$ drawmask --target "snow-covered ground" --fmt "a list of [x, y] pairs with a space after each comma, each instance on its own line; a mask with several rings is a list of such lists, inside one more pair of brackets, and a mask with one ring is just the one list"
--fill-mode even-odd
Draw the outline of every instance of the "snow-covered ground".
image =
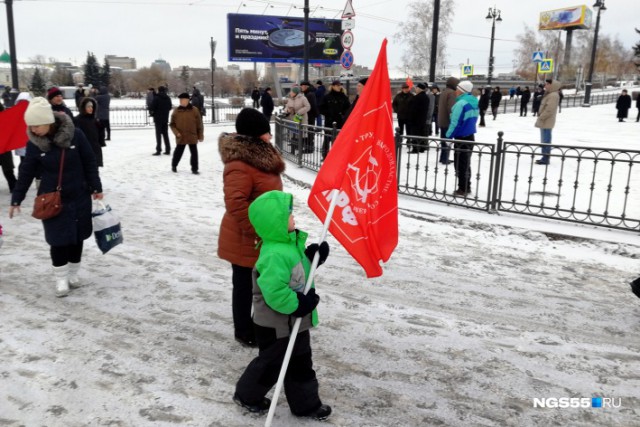
[[[335, 409], [325, 425], [344, 426], [601, 426], [634, 426], [640, 418], [640, 301], [630, 293], [628, 283], [640, 273], [640, 240], [635, 233], [605, 230], [477, 212], [400, 197], [400, 242], [382, 277], [367, 281], [359, 265], [330, 237], [331, 257], [317, 272], [320, 324], [311, 334], [322, 399]], [[235, 382], [257, 351], [238, 346], [232, 333], [230, 266], [216, 256], [218, 230], [223, 211], [221, 165], [217, 151], [217, 135], [233, 128], [207, 125], [204, 143], [200, 144], [201, 176], [191, 175], [186, 152], [176, 175], [171, 172], [169, 156], [152, 157], [155, 145], [153, 129], [115, 130], [104, 151], [106, 167], [101, 170], [106, 200], [122, 218], [125, 243], [103, 256], [91, 240], [85, 241], [83, 287], [62, 300], [54, 297], [49, 258], [40, 223], [30, 217], [32, 189], [20, 216], [9, 221], [6, 208], [0, 214], [6, 240], [0, 251], [0, 426], [99, 426], [261, 426], [265, 420], [244, 414], [231, 400]], [[636, 137], [640, 124], [616, 122], [610, 106], [582, 109], [573, 129], [585, 127], [593, 140], [616, 146], [619, 139]], [[316, 238], [321, 226], [305, 204], [313, 174], [289, 164], [284, 188], [294, 194], [297, 224]], [[612, 397], [618, 408], [534, 408], [534, 398], [591, 397]], [[499, 130], [538, 141], [530, 119], [505, 114], [485, 130], [487, 138]], [[292, 417], [282, 396], [273, 424], [278, 426], [321, 425]], [[571, 140], [569, 127], [553, 135]], [[558, 238], [557, 233], [601, 238]], [[0, 199], [8, 201], [6, 186], [0, 184]]]

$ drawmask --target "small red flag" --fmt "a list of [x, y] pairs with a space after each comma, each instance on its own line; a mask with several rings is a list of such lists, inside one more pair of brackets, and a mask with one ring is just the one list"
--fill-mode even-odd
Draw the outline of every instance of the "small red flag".
[[21, 101], [12, 107], [0, 112], [0, 154], [16, 149], [25, 147], [28, 140], [27, 133], [26, 134], [27, 127], [24, 118], [25, 111], [29, 104], [29, 102]]
[[409, 87], [409, 89], [413, 88], [414, 85], [412, 79], [408, 76], [406, 79], [406, 83]]
[[365, 270], [367, 277], [376, 277], [382, 275], [381, 260], [386, 263], [398, 243], [398, 206], [395, 143], [394, 139], [390, 83], [388, 73], [386, 50], [387, 39], [382, 44], [375, 67], [364, 88], [354, 110], [341, 130], [318, 174], [310, 193], [308, 202], [311, 209], [324, 223], [334, 189], [339, 191], [338, 202], [328, 229]]

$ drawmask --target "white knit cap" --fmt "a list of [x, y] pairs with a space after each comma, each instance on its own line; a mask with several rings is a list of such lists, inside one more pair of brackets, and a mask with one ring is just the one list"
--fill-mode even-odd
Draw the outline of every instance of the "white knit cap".
[[20, 101], [31, 101], [32, 97], [30, 93], [28, 92], [20, 92], [17, 98], [16, 99], [16, 103]]
[[458, 85], [458, 89], [459, 89], [463, 92], [468, 93], [472, 91], [473, 87], [473, 85], [471, 81], [467, 80], [462, 80]]
[[35, 97], [29, 104], [24, 115], [24, 120], [28, 126], [35, 126], [51, 124], [55, 122], [51, 105], [44, 97]]

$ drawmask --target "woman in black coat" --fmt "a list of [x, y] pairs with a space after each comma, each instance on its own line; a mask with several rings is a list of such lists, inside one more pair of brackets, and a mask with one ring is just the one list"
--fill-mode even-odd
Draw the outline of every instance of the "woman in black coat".
[[484, 128], [486, 125], [485, 120], [485, 116], [486, 112], [489, 108], [492, 89], [489, 85], [483, 89], [480, 97], [478, 106], [479, 108], [480, 121], [479, 126]]
[[502, 98], [502, 94], [500, 88], [496, 86], [490, 98], [491, 109], [492, 109], [493, 120], [496, 120], [497, 115], [500, 104]]
[[97, 105], [96, 101], [92, 98], [87, 97], [80, 101], [79, 114], [74, 117], [74, 125], [84, 133], [94, 153], [98, 167], [103, 167], [103, 162], [102, 147], [106, 145], [101, 135], [99, 122], [96, 117], [96, 111]]
[[28, 127], [27, 133], [29, 137], [25, 159], [20, 165], [18, 181], [12, 195], [9, 217], [20, 212], [20, 206], [36, 174], [41, 172], [41, 181], [38, 191], [38, 195], [55, 191], [58, 184], [61, 156], [64, 151], [61, 188], [62, 211], [56, 216], [42, 221], [44, 229], [46, 242], [50, 245], [50, 252], [56, 284], [56, 296], [61, 297], [68, 295], [69, 287], [76, 287], [79, 283], [77, 276], [81, 261], [83, 241], [92, 235], [92, 199], [102, 199], [102, 188], [98, 170], [93, 152], [85, 136], [79, 129], [75, 129], [72, 120], [64, 114], [53, 113], [49, 104], [44, 98], [38, 97], [32, 100], [25, 113], [25, 121]]
[[617, 112], [618, 110], [617, 117], [619, 122], [623, 122], [628, 116], [628, 112], [632, 105], [631, 98], [628, 94], [627, 90], [623, 90], [617, 101], [616, 106]]

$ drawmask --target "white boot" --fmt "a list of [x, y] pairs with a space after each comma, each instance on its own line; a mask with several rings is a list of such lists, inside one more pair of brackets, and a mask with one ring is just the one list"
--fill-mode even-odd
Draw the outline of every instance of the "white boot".
[[69, 282], [68, 278], [69, 272], [69, 264], [63, 266], [57, 267], [53, 266], [53, 274], [56, 281], [56, 285], [55, 289], [56, 293], [56, 297], [66, 297], [69, 293]]
[[80, 287], [81, 286], [80, 281], [78, 275], [79, 269], [80, 271], [81, 264], [80, 262], [76, 263], [74, 263], [70, 262], [69, 264], [68, 262], [69, 269], [69, 273], [68, 277], [69, 287], [72, 289], [76, 289]]

